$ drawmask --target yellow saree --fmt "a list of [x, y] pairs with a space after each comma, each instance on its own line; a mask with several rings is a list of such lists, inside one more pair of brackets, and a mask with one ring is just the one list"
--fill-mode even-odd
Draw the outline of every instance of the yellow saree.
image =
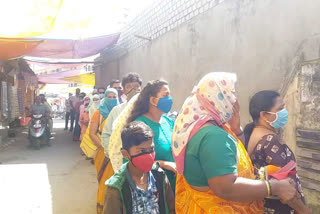
[[114, 173], [111, 163], [109, 158], [105, 156], [104, 151], [105, 150], [100, 149], [98, 152], [96, 157], [94, 161], [96, 166], [98, 183], [99, 183], [97, 194], [97, 212], [98, 214], [102, 213], [104, 204], [104, 198], [107, 187], [105, 184], [106, 180], [108, 180]]
[[[97, 194], [97, 214], [101, 214], [103, 210], [104, 202], [104, 197], [107, 187], [105, 184], [106, 180], [108, 180], [114, 173], [112, 166], [108, 157], [106, 157], [103, 149], [99, 149], [95, 158], [94, 159], [94, 163], [96, 168], [97, 174], [97, 179], [99, 184]], [[101, 132], [106, 121], [107, 120], [103, 120], [103, 121], [99, 127], [99, 130], [101, 134]]]
[[[206, 192], [200, 192], [195, 190], [188, 184], [186, 180], [182, 175], [177, 174], [176, 191], [176, 200], [175, 205], [177, 214], [243, 214], [256, 214], [263, 213], [263, 201], [257, 201], [250, 203], [242, 203], [227, 201], [218, 197], [210, 190]], [[238, 141], [237, 145], [238, 163], [237, 169], [238, 171], [238, 176], [250, 179], [255, 179], [253, 166], [249, 157], [243, 145], [228, 127], [224, 126], [224, 130], [233, 136]]]

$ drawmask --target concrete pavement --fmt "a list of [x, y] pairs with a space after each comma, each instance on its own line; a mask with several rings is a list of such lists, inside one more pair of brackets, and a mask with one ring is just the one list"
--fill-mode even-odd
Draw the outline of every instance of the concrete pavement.
[[95, 167], [80, 154], [79, 143], [72, 142], [72, 134], [63, 130], [63, 121], [59, 120], [54, 123], [55, 138], [52, 142], [52, 147], [43, 146], [40, 151], [31, 149], [27, 147], [27, 132], [22, 132], [17, 137], [17, 141], [5, 150], [0, 152], [0, 184], [0, 213], [13, 214], [17, 213], [22, 214], [26, 213], [57, 214], [95, 214], [97, 183]]

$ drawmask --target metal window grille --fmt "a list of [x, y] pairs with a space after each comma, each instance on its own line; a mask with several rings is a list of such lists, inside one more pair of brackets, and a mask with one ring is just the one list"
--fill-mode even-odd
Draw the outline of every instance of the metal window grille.
[[[105, 56], [105, 61], [111, 61], [135, 49], [148, 43], [148, 39], [153, 40], [154, 40], [163, 35], [169, 31], [174, 29], [193, 18], [205, 12], [223, 2], [225, 0], [158, 0], [150, 7], [145, 10], [128, 24], [123, 29], [118, 42], [114, 47], [105, 51], [101, 56]], [[136, 35], [141, 36], [147, 39], [143, 39], [136, 37]]]

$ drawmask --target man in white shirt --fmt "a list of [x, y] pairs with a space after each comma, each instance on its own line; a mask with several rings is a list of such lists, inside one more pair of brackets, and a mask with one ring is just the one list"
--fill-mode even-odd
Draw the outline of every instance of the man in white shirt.
[[102, 146], [104, 147], [104, 151], [106, 156], [108, 156], [108, 147], [111, 134], [113, 130], [113, 124], [122, 111], [126, 106], [128, 101], [136, 94], [140, 92], [141, 90], [142, 81], [139, 75], [135, 73], [128, 73], [122, 80], [122, 85], [124, 94], [126, 97], [126, 102], [113, 108], [108, 117], [103, 129], [101, 137]]

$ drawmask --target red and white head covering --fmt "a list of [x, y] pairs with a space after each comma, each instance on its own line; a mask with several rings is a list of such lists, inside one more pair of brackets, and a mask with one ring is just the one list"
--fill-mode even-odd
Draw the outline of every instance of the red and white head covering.
[[234, 94], [235, 90], [236, 75], [234, 73], [218, 72], [212, 72], [214, 73], [209, 73], [202, 78], [198, 84], [193, 90], [192, 95], [187, 98], [176, 121], [172, 137], [172, 141], [173, 155], [175, 160], [178, 173], [183, 175], [184, 167], [185, 152], [188, 142], [197, 131], [208, 121], [214, 121], [219, 125], [225, 124], [231, 117], [233, 110], [233, 106], [236, 102], [236, 98]]

